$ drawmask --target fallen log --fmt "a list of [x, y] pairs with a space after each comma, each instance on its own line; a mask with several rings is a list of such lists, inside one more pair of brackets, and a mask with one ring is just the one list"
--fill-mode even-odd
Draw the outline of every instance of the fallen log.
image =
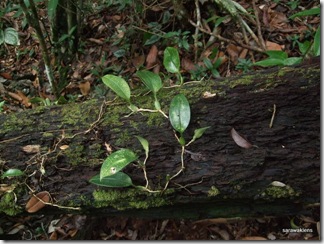
[[[180, 87], [164, 88], [158, 95], [163, 110], [167, 113], [171, 100], [176, 94], [183, 93], [189, 101], [191, 109], [191, 121], [183, 136], [189, 141], [197, 128], [209, 126], [203, 136], [186, 148], [184, 155], [185, 170], [171, 181], [166, 190], [159, 193], [143, 191], [133, 187], [121, 188], [100, 187], [89, 182], [91, 178], [99, 173], [101, 165], [110, 152], [123, 148], [132, 149], [143, 161], [145, 153], [135, 136], [146, 138], [150, 146], [150, 152], [146, 167], [149, 189], [161, 191], [165, 186], [168, 174], [173, 176], [181, 167], [181, 149], [169, 121], [159, 113], [142, 112], [129, 115], [130, 111], [121, 99], [109, 100], [91, 100], [80, 103], [73, 103], [60, 106], [40, 107], [22, 112], [0, 115], [0, 159], [2, 173], [12, 168], [25, 172], [23, 176], [2, 178], [0, 213], [10, 215], [34, 214], [26, 211], [25, 207], [32, 194], [48, 192], [52, 200], [35, 214], [72, 213], [102, 215], [122, 215], [161, 218], [192, 218], [278, 215], [306, 213], [310, 206], [319, 203], [320, 195], [320, 70], [319, 59], [294, 67], [282, 67], [235, 77], [188, 83]], [[139, 88], [133, 92], [132, 101], [140, 108], [153, 108], [154, 99]], [[146, 185], [142, 168], [133, 162], [122, 171], [129, 175], [135, 185]], [[238, 146], [249, 142], [253, 146], [248, 148]]]

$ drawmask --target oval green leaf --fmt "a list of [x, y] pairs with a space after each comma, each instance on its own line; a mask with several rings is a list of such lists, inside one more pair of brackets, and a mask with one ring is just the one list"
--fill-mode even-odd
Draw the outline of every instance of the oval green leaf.
[[172, 126], [175, 130], [181, 134], [183, 133], [188, 126], [190, 121], [191, 114], [189, 102], [183, 94], [177, 94], [172, 100], [170, 105], [169, 114], [170, 121]]
[[108, 156], [104, 162], [101, 167], [100, 174], [100, 179], [102, 179], [105, 177], [110, 176], [118, 172], [128, 165], [130, 163], [138, 158], [136, 154], [132, 151], [128, 149], [122, 149], [115, 152]]
[[113, 75], [106, 75], [102, 77], [102, 79], [103, 83], [109, 87], [112, 90], [120, 97], [129, 102], [130, 102], [130, 94], [131, 94], [129, 85], [127, 83], [123, 78]]
[[142, 146], [145, 151], [147, 157], [148, 157], [149, 149], [149, 145], [148, 141], [144, 138], [139, 136], [135, 136], [139, 141], [140, 142]]
[[21, 44], [20, 43], [18, 33], [14, 28], [9, 27], [4, 30], [4, 42], [8, 44], [17, 46]]
[[263, 67], [268, 67], [273, 66], [284, 65], [284, 63], [285, 59], [279, 59], [267, 58], [269, 59], [262, 60], [254, 63], [254, 65], [257, 65]]
[[159, 75], [154, 73], [150, 71], [142, 70], [144, 71], [137, 71], [136, 74], [147, 87], [150, 90], [154, 93], [157, 93], [162, 87], [162, 81]]
[[131, 178], [126, 174], [122, 172], [117, 172], [116, 174], [109, 176], [105, 177], [100, 180], [100, 174], [96, 175], [89, 180], [89, 182], [100, 186], [109, 187], [125, 187], [132, 186], [133, 184]]
[[177, 49], [172, 47], [167, 47], [164, 52], [164, 58], [163, 62], [164, 66], [168, 72], [173, 73], [179, 73], [180, 71], [180, 61], [179, 54]]
[[8, 170], [2, 174], [2, 178], [9, 177], [15, 177], [20, 176], [24, 174], [21, 170], [17, 169], [10, 169]]
[[59, 0], [49, 0], [48, 5], [48, 16], [50, 20], [53, 20], [57, 9], [58, 1]]

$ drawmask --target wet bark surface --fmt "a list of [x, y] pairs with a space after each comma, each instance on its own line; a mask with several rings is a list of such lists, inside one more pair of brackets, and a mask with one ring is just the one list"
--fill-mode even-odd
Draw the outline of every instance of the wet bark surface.
[[[171, 182], [169, 187], [176, 190], [164, 196], [169, 204], [159, 207], [149, 206], [146, 210], [130, 208], [118, 209], [114, 206], [99, 207], [93, 198], [93, 191], [100, 189], [108, 192], [113, 189], [100, 187], [89, 183], [90, 178], [99, 173], [102, 162], [107, 156], [107, 143], [115, 150], [122, 148], [129, 148], [140, 154], [140, 159], [144, 159], [144, 153], [135, 135], [145, 137], [150, 142], [150, 156], [146, 166], [151, 188], [156, 189], [164, 186], [166, 174], [174, 175], [180, 168], [180, 158], [181, 148], [176, 140], [171, 126], [166, 119], [154, 121], [148, 125], [148, 117], [140, 113], [125, 117], [129, 112], [124, 104], [113, 104], [104, 106], [102, 117], [99, 112], [103, 101], [95, 101], [26, 111], [16, 114], [0, 115], [0, 157], [3, 171], [10, 168], [19, 168], [29, 176], [23, 179], [35, 192], [49, 191], [55, 203], [82, 208], [79, 212], [110, 215], [138, 215], [150, 217], [188, 217], [192, 218], [246, 215], [273, 215], [299, 213], [308, 210], [304, 207], [308, 204], [319, 202], [320, 190], [320, 70], [318, 60], [297, 67], [272, 69], [247, 76], [250, 82], [236, 82], [246, 76], [213, 81], [208, 91], [216, 95], [208, 98], [201, 96], [191, 100], [191, 122], [184, 136], [188, 142], [197, 128], [211, 126], [202, 137], [187, 147], [184, 156], [185, 170]], [[142, 169], [134, 163], [122, 170], [131, 177], [135, 185], [145, 185]], [[234, 141], [229, 132], [233, 128], [255, 146], [248, 149], [239, 147]], [[28, 189], [19, 193], [17, 204], [23, 207], [30, 196]], [[41, 211], [60, 212], [69, 212], [67, 209], [48, 206]], [[40, 151], [30, 152], [25, 148], [29, 145], [39, 145]], [[190, 90], [198, 86], [203, 87], [204, 83], [193, 83], [182, 89]], [[117, 110], [119, 111], [117, 123], [110, 123]], [[271, 185], [275, 180], [284, 183], [284, 187]], [[126, 206], [129, 199], [121, 197], [120, 204]], [[2, 179], [3, 184], [10, 184], [15, 179]], [[160, 99], [167, 104], [172, 98], [167, 96]], [[153, 194], [141, 196], [141, 198], [155, 198]], [[69, 145], [68, 149], [62, 149], [64, 145]], [[269, 126], [274, 114], [273, 125]], [[123, 193], [129, 189], [119, 189]]]

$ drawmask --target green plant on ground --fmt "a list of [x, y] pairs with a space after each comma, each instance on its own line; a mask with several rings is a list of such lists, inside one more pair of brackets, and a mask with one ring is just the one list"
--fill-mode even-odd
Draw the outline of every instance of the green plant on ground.
[[[131, 178], [121, 170], [134, 161], [138, 160], [138, 156], [130, 149], [121, 149], [108, 156], [101, 166], [100, 173], [91, 178], [90, 182], [97, 185], [109, 187], [126, 187], [131, 186], [151, 192], [162, 192], [166, 190], [171, 180], [178, 176], [185, 168], [184, 158], [185, 148], [196, 140], [200, 138], [209, 127], [200, 128], [195, 130], [192, 138], [187, 144], [184, 137], [184, 133], [190, 123], [191, 115], [190, 106], [186, 97], [182, 94], [177, 94], [172, 100], [169, 109], [169, 116], [166, 115], [164, 111], [162, 111], [160, 103], [157, 96], [158, 92], [163, 86], [160, 76], [150, 71], [144, 70], [136, 72], [136, 74], [150, 91], [153, 93], [155, 110], [139, 108], [131, 102], [131, 93], [130, 88], [126, 81], [122, 78], [114, 75], [106, 75], [102, 77], [102, 81], [106, 85], [121, 98], [128, 103], [128, 108], [133, 112], [129, 116], [133, 113], [138, 112], [160, 112], [165, 118], [169, 120], [175, 132], [175, 136], [181, 147], [181, 166], [178, 172], [171, 176], [167, 173], [165, 187], [161, 190], [151, 190], [149, 187], [149, 182], [146, 171], [146, 165], [149, 155], [149, 142], [144, 138], [140, 136], [136, 136], [145, 151], [145, 158], [143, 162], [139, 161], [138, 165], [143, 169], [144, 177], [146, 181], [146, 186], [137, 186], [133, 184]], [[181, 75], [179, 69], [180, 65], [179, 56], [176, 49], [167, 47], [165, 53], [166, 57], [164, 61], [164, 65], [169, 72]]]
[[5, 103], [5, 101], [1, 101], [0, 104], [0, 112], [3, 112], [3, 108]]
[[238, 63], [235, 68], [237, 70], [242, 70], [243, 72], [244, 73], [249, 72], [253, 66], [253, 62], [249, 59], [246, 59], [238, 58]]

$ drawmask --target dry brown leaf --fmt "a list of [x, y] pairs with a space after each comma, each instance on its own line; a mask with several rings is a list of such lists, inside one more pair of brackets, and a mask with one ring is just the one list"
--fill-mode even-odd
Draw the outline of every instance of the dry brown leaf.
[[87, 96], [88, 95], [90, 91], [91, 85], [89, 81], [84, 82], [79, 84], [79, 88], [83, 96]]
[[[50, 195], [47, 191], [43, 191], [36, 194], [36, 197], [33, 195], [27, 203], [25, 208], [27, 212], [32, 213], [34, 213], [38, 211], [43, 208], [46, 204], [45, 203], [47, 203], [50, 201]], [[42, 201], [38, 200], [41, 199]], [[42, 202], [46, 202], [44, 203]]]
[[226, 49], [227, 52], [230, 57], [230, 60], [235, 64], [237, 64], [238, 61], [239, 51], [236, 45], [232, 44], [229, 44]]
[[181, 62], [181, 66], [185, 71], [189, 72], [195, 70], [196, 70], [196, 66], [195, 65], [190, 59], [186, 58], [182, 58]]
[[284, 45], [280, 45], [276, 43], [270, 41], [266, 41], [266, 50], [275, 50], [282, 51], [284, 49]]
[[231, 130], [231, 134], [232, 138], [238, 146], [243, 147], [241, 148], [245, 148], [247, 149], [252, 147], [252, 144], [250, 143], [244, 138], [240, 135], [238, 133], [233, 127]]
[[264, 240], [269, 240], [267, 238], [260, 236], [249, 236], [247, 237], [242, 237], [241, 240], [251, 240], [255, 241]]
[[12, 92], [8, 92], [8, 95], [14, 99], [19, 101], [20, 103], [22, 100], [22, 98], [17, 94]]
[[10, 80], [12, 80], [12, 77], [10, 73], [6, 72], [1, 72], [0, 75], [2, 77], [5, 79]]
[[150, 50], [146, 58], [146, 68], [149, 69], [155, 65], [157, 61], [158, 49], [155, 45], [153, 45]]
[[139, 54], [135, 55], [136, 56], [131, 59], [133, 60], [131, 60], [133, 65], [138, 69], [144, 64], [145, 60], [145, 56], [143, 55], [137, 55]]
[[25, 95], [23, 92], [19, 91], [17, 91], [17, 93], [22, 99], [21, 103], [27, 108], [31, 106], [31, 103], [29, 102], [29, 98], [26, 96]]
[[40, 145], [27, 145], [23, 147], [22, 146], [22, 150], [28, 154], [39, 153], [40, 151]]

